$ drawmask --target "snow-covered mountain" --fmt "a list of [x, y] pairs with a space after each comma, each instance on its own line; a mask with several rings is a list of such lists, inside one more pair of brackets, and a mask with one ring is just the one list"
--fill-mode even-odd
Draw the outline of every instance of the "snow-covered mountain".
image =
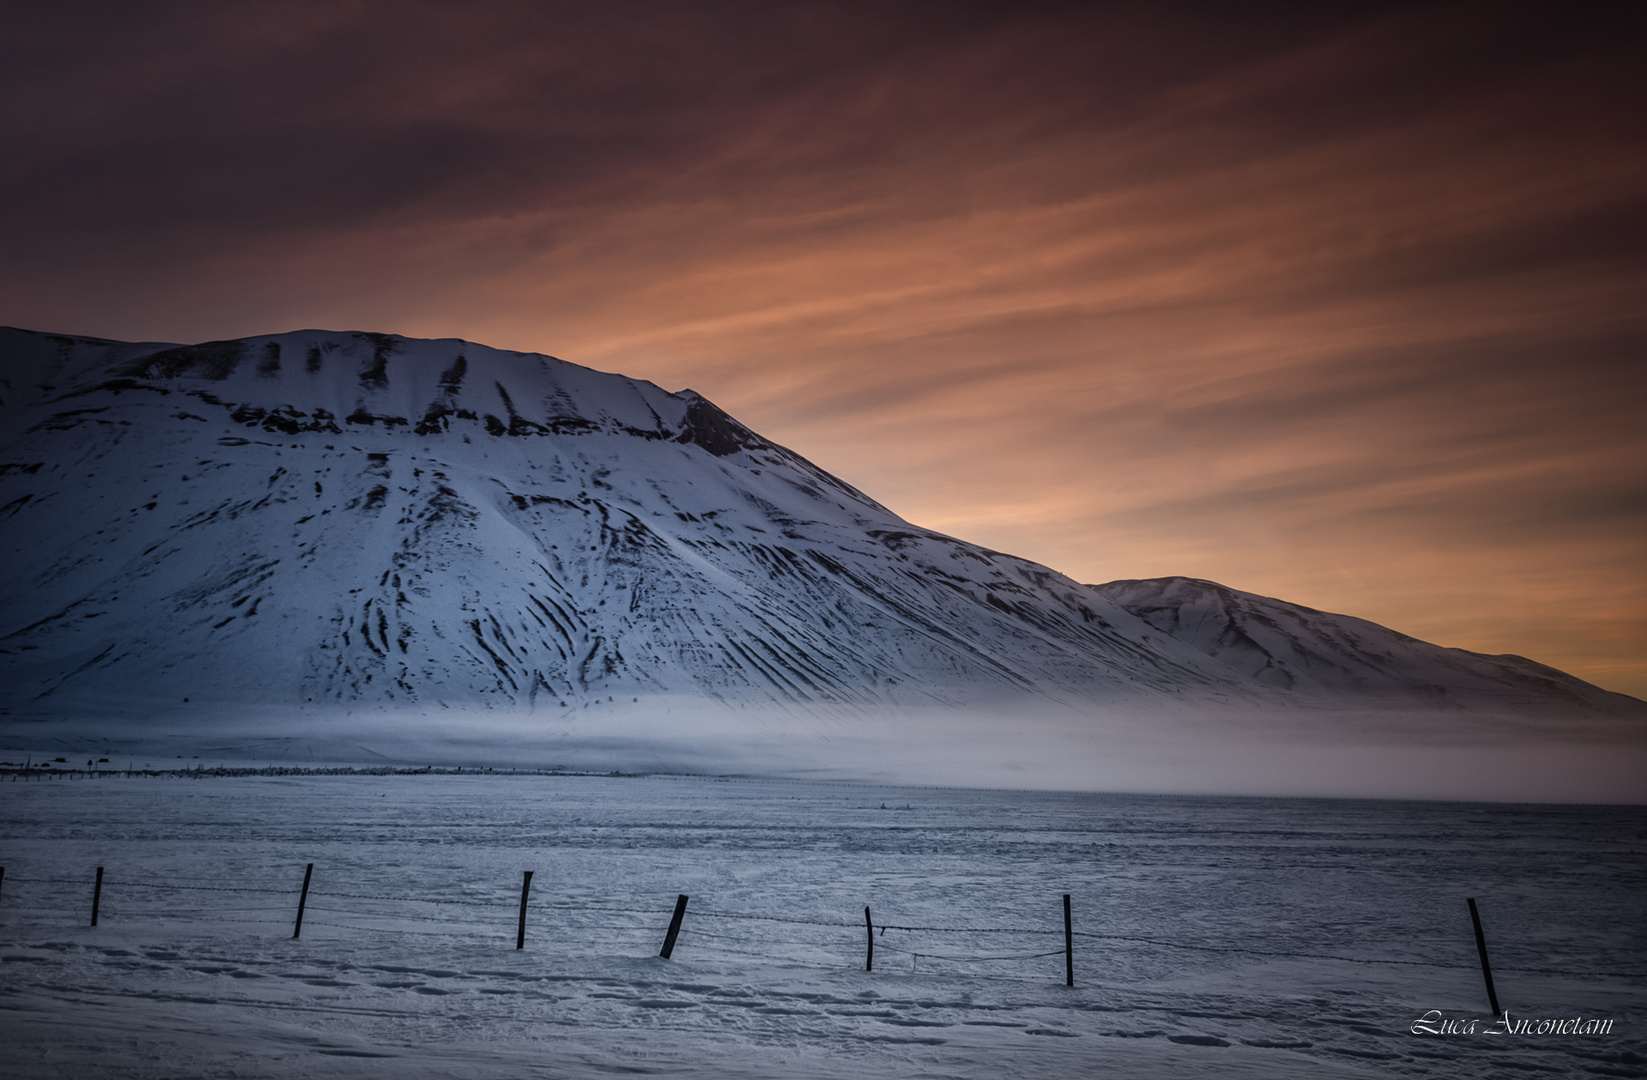
[[1323, 612], [1192, 578], [1170, 578], [1114, 581], [1088, 588], [1165, 633], [1253, 681], [1289, 692], [1325, 698], [1428, 701], [1443, 709], [1491, 702], [1540, 701], [1553, 708], [1559, 702], [1574, 710], [1610, 705], [1627, 707], [1633, 699], [1614, 694], [1598, 699], [1596, 688], [1563, 672], [1516, 655], [1486, 655], [1459, 649], [1438, 647], [1365, 620]]
[[657, 696], [835, 711], [1044, 699], [1070, 707], [1125, 700], [1248, 710], [1307, 700], [1528, 715], [1642, 717], [1647, 706], [1516, 657], [1490, 657], [1426, 644], [1377, 626], [1182, 578], [1082, 585], [1048, 568], [917, 527], [793, 453], [742, 426], [703, 397], [537, 355], [502, 351], [461, 341], [313, 330], [196, 345], [146, 344], [0, 330], [0, 546], [8, 571], [0, 585], [0, 710], [15, 720], [85, 714], [144, 716], [216, 705], [612, 710]]

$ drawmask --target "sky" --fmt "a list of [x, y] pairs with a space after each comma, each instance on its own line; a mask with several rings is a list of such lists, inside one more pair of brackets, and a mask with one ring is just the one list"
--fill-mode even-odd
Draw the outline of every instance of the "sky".
[[915, 523], [1042, 562], [1085, 582], [1181, 574], [1376, 621], [1442, 645], [1526, 655], [1618, 691], [1647, 697], [1647, 97], [1645, 9], [1622, 3], [1188, 4], [310, 2], [0, 3], [0, 324], [121, 339], [189, 342], [313, 327], [466, 338], [699, 391], [754, 429], [836, 473]]

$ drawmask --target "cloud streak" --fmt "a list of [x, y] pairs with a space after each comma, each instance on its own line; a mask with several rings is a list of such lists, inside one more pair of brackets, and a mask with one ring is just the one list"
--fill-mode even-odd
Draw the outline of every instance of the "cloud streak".
[[1093, 580], [1184, 573], [1375, 620], [1449, 645], [1523, 653], [1623, 691], [1647, 694], [1647, 461], [1641, 359], [1647, 340], [1647, 197], [1640, 17], [1618, 7], [1452, 4], [1323, 11], [1319, 5], [1067, 6], [780, 4], [487, 5], [355, 4], [72, 6], [23, 13], [10, 30], [2, 122], [15, 153], [0, 169], [1, 320], [108, 336], [190, 340], [319, 325], [468, 337], [696, 389], [913, 519]]

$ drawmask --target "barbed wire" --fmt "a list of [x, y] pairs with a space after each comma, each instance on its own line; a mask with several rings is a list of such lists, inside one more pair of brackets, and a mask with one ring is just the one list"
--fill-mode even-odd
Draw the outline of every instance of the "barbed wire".
[[[410, 934], [420, 936], [445, 937], [457, 936], [452, 932], [422, 931], [399, 927], [366, 926], [318, 920], [311, 923], [306, 919], [306, 926], [311, 925], [331, 928], [390, 934]], [[504, 931], [494, 928], [486, 931], [467, 931], [465, 936], [477, 937], [490, 936], [495, 933], [502, 937]]]
[[751, 957], [769, 960], [785, 965], [805, 967], [832, 972], [841, 970], [839, 965], [827, 965], [806, 961], [790, 956], [779, 956], [771, 954], [746, 950], [735, 949], [717, 945], [712, 947], [716, 952], [730, 955]]
[[46, 884], [86, 885], [92, 882], [93, 878], [70, 879], [32, 878], [8, 875], [6, 883], [18, 882]]
[[754, 944], [777, 945], [791, 945], [816, 948], [824, 948], [833, 943], [802, 940], [798, 939], [756, 939], [738, 936], [718, 934], [698, 928], [688, 928], [683, 926], [682, 932], [683, 938], [689, 935], [694, 939], [700, 937], [718, 940], [735, 941]]
[[400, 903], [421, 903], [428, 904], [496, 908], [511, 905], [519, 902], [511, 898], [503, 898], [493, 901], [486, 901], [430, 898], [422, 897], [334, 892], [318, 888], [311, 888], [310, 896], [318, 897], [371, 900], [377, 900]]
[[1032, 959], [1064, 954], [1064, 950], [1060, 949], [1046, 952], [1000, 956], [957, 956], [908, 950], [889, 945], [877, 945], [890, 951], [921, 958], [931, 958], [959, 962], [993, 961], [1004, 960]]
[[1060, 935], [1064, 932], [1060, 930], [1041, 930], [1037, 929], [992, 927], [980, 928], [974, 927], [968, 928], [921, 926], [911, 926], [875, 923], [875, 929], [881, 930], [920, 931], [928, 932], [993, 934], [994, 933], [1013, 933], [1037, 935]]
[[335, 907], [311, 902], [306, 908], [306, 914], [314, 912], [403, 921], [425, 922], [453, 926], [472, 926], [501, 927], [505, 925], [502, 921], [492, 922], [413, 915], [401, 913], [376, 911], [365, 911], [349, 908]]
[[[307, 912], [390, 921], [394, 926], [365, 926], [310, 919], [310, 925], [426, 936], [507, 934], [507, 925], [401, 911], [368, 910], [330, 906], [330, 901], [353, 900], [512, 911], [515, 898], [507, 893], [491, 900], [428, 897], [370, 892], [333, 892], [322, 887], [310, 888]], [[276, 913], [273, 907], [192, 907], [155, 910], [108, 903], [107, 895], [122, 888], [191, 892], [213, 892], [280, 896], [289, 903], [298, 886], [205, 885], [128, 879], [104, 875], [101, 911], [105, 917], [148, 918], [166, 922], [201, 917], [231, 925], [281, 925], [284, 919], [235, 919], [222, 916], [250, 912]], [[1432, 960], [1385, 958], [1176, 940], [1158, 936], [1072, 931], [1070, 936], [1095, 941], [1128, 942], [1162, 948], [1209, 953], [1454, 970], [1475, 970], [1476, 964]], [[869, 930], [882, 940], [886, 932], [947, 934], [1057, 936], [1064, 930], [1020, 927], [957, 927], [870, 922]], [[693, 919], [715, 919], [856, 930], [865, 923], [698, 908], [689, 912]], [[620, 906], [606, 902], [586, 905], [565, 901], [528, 902], [528, 913], [619, 914], [661, 919], [671, 913], [669, 908]], [[1038, 959], [1062, 954], [1064, 950], [994, 955], [927, 952], [877, 940], [880, 949], [903, 955], [961, 963]], [[1647, 972], [1580, 970], [1499, 963], [1500, 971], [1573, 977], [1647, 979]], [[741, 937], [691, 927], [687, 934], [715, 941], [820, 948], [838, 947], [839, 942]], [[657, 926], [577, 923], [563, 928], [574, 932], [657, 933]], [[5, 883], [86, 886], [96, 879], [36, 877], [12, 874]], [[1365, 942], [1458, 943], [1453, 939], [1377, 938]], [[444, 931], [419, 931], [402, 925], [408, 921], [446, 926]], [[762, 953], [748, 954], [786, 962], [801, 961]], [[1616, 950], [1639, 955], [1644, 950], [1624, 945]], [[1527, 943], [1511, 942], [1510, 950]]]
[[202, 891], [248, 893], [258, 893], [272, 895], [296, 895], [300, 888], [296, 885], [279, 889], [237, 886], [214, 886], [184, 885], [139, 881], [117, 878], [105, 875], [102, 883], [105, 888], [115, 885], [156, 889], [188, 891]]
[[[591, 925], [584, 924], [569, 929], [584, 930], [601, 930], [636, 933], [643, 932], [650, 934], [656, 934], [658, 929], [654, 926], [625, 926]], [[702, 933], [702, 931], [694, 930], [691, 933]]]
[[835, 928], [859, 928], [865, 924], [856, 922], [839, 922], [814, 919], [782, 917], [708, 910], [692, 909], [692, 915], [713, 918], [735, 919], [824, 926]]
[[[295, 885], [277, 888], [269, 888], [238, 886], [195, 886], [124, 879], [105, 874], [102, 885], [106, 888], [112, 885], [130, 886], [159, 889], [190, 891], [249, 892], [277, 895], [292, 895], [298, 892], [299, 887]], [[73, 879], [37, 878], [15, 875], [7, 875], [4, 883], [53, 884], [83, 886], [94, 883], [95, 877]]]

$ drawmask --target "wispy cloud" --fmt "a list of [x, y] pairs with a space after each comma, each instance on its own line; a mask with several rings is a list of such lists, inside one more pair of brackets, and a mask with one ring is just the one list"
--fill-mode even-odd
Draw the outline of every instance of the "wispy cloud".
[[795, 4], [463, 5], [55, 5], [12, 21], [0, 113], [12, 151], [0, 167], [0, 320], [38, 327], [175, 341], [321, 325], [457, 336], [534, 350], [699, 391], [919, 522], [1046, 562], [1087, 581], [1182, 572], [1378, 620], [1449, 645], [1525, 653], [1620, 689], [1647, 694], [1647, 446], [1642, 358], [1647, 339], [1647, 165], [1638, 17], [1621, 5], [1228, 6], [1023, 6]]

